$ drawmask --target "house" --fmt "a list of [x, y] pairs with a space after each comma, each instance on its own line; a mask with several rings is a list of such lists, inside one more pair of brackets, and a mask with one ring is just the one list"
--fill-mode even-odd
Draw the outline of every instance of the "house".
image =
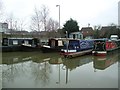
[[80, 32], [73, 32], [69, 34], [69, 38], [79, 39], [83, 39], [83, 34]]
[[110, 38], [108, 37], [112, 34], [118, 34], [117, 31], [116, 26], [102, 26], [101, 30], [100, 31], [100, 37], [105, 37]]
[[93, 38], [94, 32], [92, 27], [82, 27], [81, 30], [82, 35], [83, 33], [83, 38], [88, 38], [86, 39], [91, 38], [89, 39]]

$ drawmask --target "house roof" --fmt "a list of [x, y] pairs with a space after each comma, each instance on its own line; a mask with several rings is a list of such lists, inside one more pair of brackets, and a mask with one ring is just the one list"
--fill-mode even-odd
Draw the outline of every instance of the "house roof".
[[93, 28], [91, 27], [82, 27], [81, 31], [84, 37], [88, 36], [92, 36], [93, 34]]
[[93, 31], [92, 27], [83, 27], [82, 26], [81, 31]]
[[110, 28], [114, 29], [112, 28], [116, 29], [116, 26], [104, 26], [101, 28], [101, 32], [102, 30], [106, 31], [112, 29]]
[[112, 29], [114, 29], [115, 31], [116, 27], [117, 26], [103, 26], [101, 29], [100, 34], [101, 32], [100, 36], [104, 35], [105, 33]]

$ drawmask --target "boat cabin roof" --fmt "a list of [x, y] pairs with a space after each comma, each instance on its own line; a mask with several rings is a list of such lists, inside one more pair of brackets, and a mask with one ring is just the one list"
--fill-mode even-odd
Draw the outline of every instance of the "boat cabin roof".
[[10, 39], [34, 39], [32, 38], [7, 38]]
[[[76, 40], [72, 38], [50, 38], [49, 40], [66, 40], [67, 39], [67, 40]], [[77, 39], [76, 39], [77, 40]]]
[[101, 39], [92, 39], [95, 41], [106, 41], [110, 39], [105, 39], [107, 38], [103, 39], [105, 38]]

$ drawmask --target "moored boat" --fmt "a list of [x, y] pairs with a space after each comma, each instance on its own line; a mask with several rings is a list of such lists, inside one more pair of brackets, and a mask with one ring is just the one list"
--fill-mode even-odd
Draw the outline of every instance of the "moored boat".
[[1, 45], [2, 52], [6, 52], [17, 51], [30, 51], [30, 50], [32, 51], [36, 48], [37, 49], [39, 49], [35, 47], [38, 47], [39, 45], [38, 39], [34, 38], [3, 38], [2, 41], [2, 47]]
[[43, 45], [41, 48], [42, 52], [44, 53], [55, 52], [59, 52], [64, 46], [64, 40], [66, 39], [62, 38], [52, 38], [48, 40], [48, 45]]
[[120, 40], [115, 40], [101, 39], [98, 39], [94, 40], [94, 47], [92, 53], [94, 55], [100, 56], [104, 56], [107, 55], [108, 52], [119, 49], [120, 47]]
[[21, 51], [40, 51], [41, 50], [41, 46], [39, 40], [40, 39], [34, 38], [30, 38], [28, 39], [24, 39], [22, 42], [21, 47]]
[[65, 57], [74, 57], [84, 55], [92, 52], [94, 44], [93, 46], [93, 40], [69, 40], [69, 41], [68, 45], [65, 45], [64, 49], [61, 49], [61, 53], [59, 53]]
[[7, 52], [16, 51], [20, 51], [20, 49], [22, 41], [19, 37], [19, 39], [17, 38], [2, 38], [2, 47], [1, 45], [2, 52]]

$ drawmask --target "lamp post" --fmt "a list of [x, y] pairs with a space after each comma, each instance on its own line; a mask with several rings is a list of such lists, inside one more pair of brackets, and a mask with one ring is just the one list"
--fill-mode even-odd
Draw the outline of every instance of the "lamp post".
[[56, 5], [56, 7], [59, 7], [59, 30], [60, 28], [60, 5]]
[[66, 31], [66, 43], [67, 55], [68, 53], [68, 42], [69, 44], [68, 39], [68, 31]]

